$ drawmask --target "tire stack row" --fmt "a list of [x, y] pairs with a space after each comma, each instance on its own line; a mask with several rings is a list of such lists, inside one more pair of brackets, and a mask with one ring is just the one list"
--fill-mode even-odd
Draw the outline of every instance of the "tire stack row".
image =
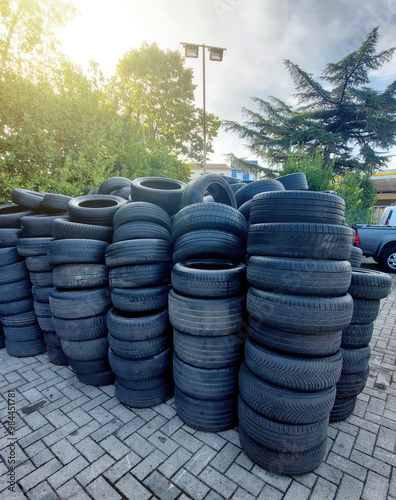
[[150, 407], [163, 403], [173, 395], [173, 382], [171, 372], [171, 341], [168, 314], [168, 295], [170, 288], [171, 254], [170, 217], [164, 209], [151, 203], [137, 201], [120, 208], [114, 218], [114, 229], [113, 242], [106, 250], [106, 263], [110, 270], [109, 274], [113, 307], [108, 313], [107, 320], [109, 335], [109, 359], [112, 369], [116, 375], [115, 386], [116, 395], [120, 402], [131, 407]]
[[342, 333], [341, 349], [343, 360], [341, 377], [337, 385], [336, 399], [329, 418], [331, 422], [341, 421], [351, 415], [356, 404], [357, 397], [364, 388], [369, 374], [370, 342], [372, 337], [374, 322], [379, 312], [380, 300], [386, 298], [391, 290], [391, 279], [389, 275], [382, 272], [365, 269], [352, 268], [352, 274], [351, 285], [348, 291], [353, 298], [354, 309], [351, 324]]
[[319, 466], [325, 453], [329, 418], [336, 394], [336, 384], [341, 374], [342, 360], [340, 349], [342, 331], [350, 324], [354, 302], [347, 292], [351, 278], [351, 267], [348, 261], [353, 240], [353, 230], [344, 226], [344, 201], [336, 195], [303, 191], [279, 191], [255, 195], [252, 202], [247, 250], [249, 255], [247, 276], [250, 286], [247, 296], [247, 309], [249, 313], [249, 338], [245, 345], [245, 360], [240, 370], [239, 429], [242, 447], [247, 455], [268, 471], [285, 475], [295, 475], [309, 472]]
[[106, 314], [111, 305], [110, 292], [108, 285], [108, 272], [105, 263], [105, 252], [112, 234], [112, 225], [115, 212], [126, 203], [125, 199], [116, 196], [96, 194], [73, 198], [67, 205], [69, 220], [56, 220], [53, 224], [53, 235], [56, 239], [49, 246], [49, 262], [55, 267], [53, 271], [55, 290], [50, 293], [50, 303], [55, 329], [61, 340], [62, 346], [71, 366], [82, 383], [97, 386], [112, 384], [115, 379], [108, 360], [108, 342]]
[[172, 290], [169, 297], [169, 308], [170, 320], [174, 328], [174, 358], [173, 371], [175, 383], [175, 399], [178, 415], [190, 427], [204, 431], [218, 432], [234, 427], [237, 422], [237, 381], [243, 343], [242, 331], [245, 305], [245, 248], [247, 232], [247, 223], [243, 215], [234, 208], [223, 204], [206, 202], [189, 205], [175, 215], [172, 225], [172, 238], [174, 244], [172, 278]]
[[[53, 281], [53, 268], [48, 259], [47, 252], [49, 243], [53, 240], [52, 235], [52, 223], [55, 218], [62, 216], [61, 214], [56, 215], [41, 214], [24, 217], [21, 220], [22, 236], [18, 243], [18, 249], [20, 254], [25, 257], [31, 283], [32, 283], [32, 292], [34, 300], [34, 309], [37, 317], [38, 323], [43, 333], [45, 342], [47, 347], [47, 353], [51, 362], [55, 364], [64, 366], [69, 364], [62, 348], [60, 339], [56, 333], [52, 321], [52, 314], [49, 302], [49, 295], [54, 290]], [[51, 212], [65, 212], [67, 201], [71, 198], [58, 195], [51, 195], [49, 194], [44, 196], [42, 203], [42, 210], [47, 210]], [[59, 196], [63, 202], [63, 206], [57, 209], [57, 202], [53, 208], [50, 199]]]
[[[21, 236], [20, 222], [21, 218], [32, 214], [30, 207], [16, 204], [9, 204], [0, 208], [0, 320], [3, 326], [4, 334], [4, 339], [8, 354], [15, 357], [21, 357], [34, 356], [45, 352], [45, 345], [42, 333], [38, 324], [33, 304], [32, 288], [27, 267], [25, 261], [20, 255], [16, 248]], [[42, 197], [36, 200], [40, 205]]]

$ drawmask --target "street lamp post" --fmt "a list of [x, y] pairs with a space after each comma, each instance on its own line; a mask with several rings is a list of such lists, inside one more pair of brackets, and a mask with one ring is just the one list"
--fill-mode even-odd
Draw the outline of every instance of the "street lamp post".
[[205, 49], [207, 48], [210, 52], [210, 60], [214, 61], [221, 62], [223, 58], [223, 55], [226, 50], [225, 48], [214, 47], [203, 44], [192, 44], [181, 42], [185, 49], [185, 57], [198, 58], [199, 54], [199, 47], [202, 47], [203, 51], [203, 173], [207, 172], [206, 160], [207, 146], [207, 137], [206, 114], [206, 85], [205, 62]]

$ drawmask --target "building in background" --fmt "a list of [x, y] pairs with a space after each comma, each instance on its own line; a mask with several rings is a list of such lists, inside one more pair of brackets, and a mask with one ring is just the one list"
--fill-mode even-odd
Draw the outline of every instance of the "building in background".
[[[214, 173], [231, 177], [238, 179], [241, 181], [252, 180], [257, 180], [257, 175], [252, 172], [244, 172], [236, 167], [232, 165], [231, 166], [225, 163], [207, 163], [206, 167], [208, 173]], [[198, 177], [204, 172], [202, 166], [195, 164], [191, 164], [190, 167], [191, 175], [191, 179]], [[254, 165], [258, 165], [258, 161], [249, 161], [246, 163], [250, 163]]]
[[374, 223], [378, 223], [381, 217], [383, 211], [386, 207], [396, 203], [396, 170], [387, 170], [389, 171], [380, 172], [376, 173], [371, 176], [371, 180], [377, 188], [377, 201], [373, 208], [373, 219]]

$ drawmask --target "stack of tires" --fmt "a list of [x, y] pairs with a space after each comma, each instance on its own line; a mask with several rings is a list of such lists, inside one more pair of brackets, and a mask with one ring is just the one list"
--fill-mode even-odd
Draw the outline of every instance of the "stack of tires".
[[49, 295], [54, 289], [52, 267], [48, 260], [47, 253], [48, 246], [52, 239], [52, 223], [56, 216], [50, 216], [43, 214], [22, 217], [21, 221], [22, 236], [18, 242], [18, 250], [21, 256], [25, 257], [27, 266], [29, 273], [34, 301], [34, 307], [39, 325], [44, 335], [44, 340], [47, 346], [47, 353], [52, 363], [59, 365], [67, 365], [68, 361], [63, 352], [61, 345], [60, 340], [55, 331], [52, 322], [52, 315], [49, 303]]
[[335, 195], [305, 191], [278, 191], [256, 195], [252, 203], [247, 247], [249, 256], [247, 274], [250, 286], [247, 296], [247, 309], [249, 313], [249, 338], [245, 347], [245, 360], [240, 370], [239, 428], [242, 447], [248, 456], [269, 472], [290, 475], [307, 473], [319, 466], [325, 452], [328, 422], [336, 394], [336, 384], [341, 374], [342, 360], [340, 349], [342, 331], [350, 324], [354, 302], [348, 292], [351, 278], [351, 267], [348, 261], [353, 240], [353, 230], [344, 226], [344, 201]]
[[170, 320], [174, 328], [174, 360], [173, 369], [175, 384], [175, 399], [178, 415], [190, 427], [204, 431], [217, 432], [231, 428], [237, 424], [237, 380], [243, 345], [242, 329], [245, 305], [245, 244], [247, 233], [247, 221], [235, 208], [219, 203], [205, 203], [191, 204], [175, 215], [172, 225], [172, 236], [174, 244], [172, 279], [173, 288], [169, 297], [169, 308]]
[[168, 295], [170, 288], [171, 256], [170, 217], [163, 208], [148, 202], [134, 202], [120, 208], [114, 218], [114, 229], [113, 242], [106, 250], [106, 263], [110, 270], [109, 274], [113, 307], [108, 313], [107, 320], [109, 335], [109, 359], [112, 369], [116, 375], [115, 387], [116, 395], [120, 402], [131, 407], [151, 407], [165, 402], [173, 394], [173, 383], [171, 375], [171, 343], [168, 314]]
[[[17, 250], [17, 246], [21, 235], [20, 222], [21, 218], [32, 214], [30, 207], [23, 207], [16, 204], [9, 204], [0, 208], [0, 321], [3, 327], [7, 351], [10, 356], [21, 357], [34, 356], [45, 352], [45, 345], [33, 306], [32, 288], [26, 263]], [[24, 190], [20, 190], [22, 195]]]
[[341, 351], [343, 358], [342, 372], [337, 387], [336, 399], [330, 415], [330, 422], [342, 421], [352, 414], [355, 406], [357, 397], [364, 388], [369, 374], [370, 342], [372, 337], [374, 322], [377, 317], [380, 305], [380, 300], [386, 298], [390, 292], [392, 283], [389, 275], [382, 272], [365, 269], [352, 268], [351, 286], [348, 291], [353, 298], [354, 309], [351, 324], [342, 333]]
[[242, 187], [235, 192], [235, 196], [238, 208], [238, 209], [244, 216], [249, 221], [251, 207], [253, 198], [256, 194], [273, 191], [284, 191], [285, 187], [277, 180], [264, 179], [264, 180], [255, 181], [247, 184], [242, 185]]
[[50, 303], [55, 330], [61, 340], [63, 350], [78, 378], [83, 383], [96, 386], [112, 384], [114, 377], [108, 358], [108, 342], [106, 314], [111, 305], [110, 292], [108, 285], [108, 272], [105, 263], [105, 252], [112, 234], [112, 225], [115, 212], [126, 203], [125, 199], [110, 195], [86, 195], [69, 200], [67, 207], [69, 220], [56, 219], [53, 224], [53, 235], [56, 239], [50, 244], [48, 253], [50, 263], [54, 266], [53, 275], [55, 289], [50, 294]]
[[130, 200], [133, 202], [146, 202], [154, 204], [162, 208], [171, 216], [177, 213], [180, 209], [182, 196], [186, 185], [181, 181], [173, 179], [158, 177], [142, 177], [133, 180], [130, 187]]

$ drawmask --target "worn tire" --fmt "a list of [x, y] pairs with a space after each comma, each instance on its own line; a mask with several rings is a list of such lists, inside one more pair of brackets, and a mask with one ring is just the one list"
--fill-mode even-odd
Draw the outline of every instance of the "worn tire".
[[95, 373], [86, 374], [78, 373], [76, 374], [79, 381], [84, 384], [93, 386], [97, 387], [111, 385], [114, 383], [115, 375], [111, 370], [107, 370], [107, 371]]
[[235, 196], [227, 181], [221, 176], [217, 174], [206, 174], [190, 181], [185, 188], [181, 201], [181, 208], [183, 208], [193, 204], [204, 202], [204, 197], [208, 194], [212, 196], [215, 202], [225, 204], [237, 209], [237, 206]]
[[18, 241], [19, 241], [21, 235], [21, 231], [20, 229], [10, 228], [0, 228], [0, 249], [2, 249], [16, 246]]
[[115, 231], [124, 224], [128, 224], [132, 222], [146, 222], [155, 223], [160, 225], [169, 231], [171, 228], [171, 221], [167, 212], [162, 208], [156, 204], [143, 201], [138, 201], [136, 202], [126, 204], [117, 211], [113, 221], [113, 226]]
[[282, 183], [286, 190], [307, 190], [309, 189], [305, 173], [301, 172], [296, 172], [279, 177], [275, 179]]
[[111, 227], [107, 227], [105, 226], [73, 222], [69, 220], [56, 218], [53, 222], [52, 227], [52, 235], [55, 240], [64, 239], [81, 239], [98, 240], [107, 242], [111, 242], [113, 231]]
[[52, 272], [53, 268], [49, 263], [47, 255], [38, 255], [36, 256], [26, 257], [25, 261], [27, 269], [31, 272]]
[[49, 294], [56, 289], [53, 286], [45, 287], [32, 286], [32, 294], [35, 302], [45, 303], [49, 303]]
[[342, 399], [351, 397], [355, 397], [362, 392], [366, 384], [370, 370], [368, 365], [365, 369], [356, 373], [342, 373], [340, 379], [337, 383], [336, 390], [337, 388], [337, 394], [336, 399]]
[[170, 216], [176, 213], [180, 209], [180, 205], [183, 193], [185, 189], [185, 183], [177, 180], [159, 177], [141, 177], [133, 180], [131, 186], [131, 197], [133, 202], [142, 201], [156, 204], [165, 210]]
[[240, 189], [235, 193], [235, 196], [237, 203], [238, 208], [256, 195], [267, 192], [271, 191], [284, 191], [285, 189], [283, 185], [279, 181], [270, 179], [265, 179], [263, 180], [255, 181], [246, 185]]
[[142, 380], [163, 374], [168, 368], [171, 362], [171, 349], [169, 348], [162, 352], [154, 356], [148, 358], [131, 360], [117, 355], [109, 348], [109, 361], [112, 369], [117, 376], [123, 378], [131, 380]]
[[154, 356], [162, 352], [169, 347], [169, 336], [165, 334], [148, 340], [139, 341], [121, 340], [115, 337], [109, 331], [109, 344], [113, 352], [119, 356], [133, 360], [146, 358]]
[[361, 249], [357, 247], [353, 246], [351, 249], [351, 253], [348, 259], [351, 264], [352, 268], [360, 268], [363, 258], [363, 253]]
[[96, 194], [98, 195], [79, 196], [69, 201], [68, 206], [68, 212], [71, 221], [79, 223], [99, 225], [112, 227], [113, 223], [113, 217], [118, 209], [127, 203], [125, 199], [120, 197], [109, 195], [104, 195]]
[[107, 329], [106, 314], [103, 314], [95, 316], [77, 319], [75, 318], [66, 319], [57, 317], [53, 315], [52, 320], [57, 335], [62, 339], [69, 341], [81, 341], [94, 339], [102, 337], [107, 334]]
[[119, 381], [117, 376], [115, 383], [115, 395], [122, 404], [134, 408], [151, 408], [166, 402], [171, 397], [173, 392], [172, 389], [171, 384], [165, 384], [155, 388], [144, 390], [134, 390], [124, 387]]
[[21, 357], [31, 357], [36, 356], [45, 352], [46, 350], [46, 346], [42, 338], [26, 341], [18, 342], [6, 339], [6, 347], [8, 355], [14, 357], [20, 358]]
[[171, 239], [170, 231], [158, 223], [146, 221], [131, 221], [120, 226], [114, 231], [113, 238], [113, 244], [123, 241], [141, 239], [158, 239], [168, 241], [172, 240]]
[[41, 209], [45, 212], [50, 214], [52, 213], [67, 212], [68, 204], [72, 197], [60, 194], [50, 193], [46, 193], [43, 198], [41, 205]]
[[5, 265], [0, 267], [0, 285], [8, 284], [18, 282], [24, 280], [29, 279], [29, 275], [27, 267], [25, 261], [21, 261]]
[[[10, 302], [0, 303], [0, 316], [17, 315], [28, 312], [33, 311], [33, 297], [28, 297], [28, 298], [16, 301]], [[4, 326], [4, 320], [3, 323]]]
[[363, 299], [353, 298], [353, 315], [350, 323], [357, 324], [367, 324], [371, 323], [375, 321], [378, 315], [380, 306], [380, 299]]
[[123, 241], [109, 245], [106, 250], [106, 264], [109, 268], [141, 264], [163, 263], [170, 262], [172, 258], [171, 253], [171, 246], [170, 242], [162, 239], [137, 239], [131, 240]]
[[343, 360], [342, 373], [345, 374], [359, 373], [367, 369], [371, 353], [370, 346], [365, 347], [356, 349], [352, 349], [341, 347], [341, 351]]
[[105, 264], [90, 264], [67, 264], [54, 266], [53, 275], [53, 283], [55, 287], [65, 289], [90, 288], [105, 286], [108, 284], [108, 270]]
[[109, 283], [112, 288], [142, 288], [152, 286], [156, 286], [168, 284], [171, 278], [171, 269], [172, 267], [170, 263], [157, 263], [153, 264], [145, 264], [115, 267], [109, 270]]
[[106, 287], [101, 288], [96, 288], [88, 290], [68, 291], [62, 291], [56, 290], [50, 293], [50, 301], [52, 312], [56, 317], [66, 319], [75, 319], [84, 318], [97, 315], [101, 315], [107, 311], [111, 305], [110, 294], [110, 290]]
[[20, 229], [21, 219], [24, 217], [32, 214], [34, 212], [16, 204], [6, 204], [4, 205], [0, 205], [0, 228], [13, 228]]
[[34, 215], [28, 216], [22, 218], [20, 222], [22, 231], [22, 238], [52, 237], [52, 225], [55, 219], [65, 219], [67, 215], [63, 215], [59, 214], [55, 216], [49, 216], [45, 214], [38, 214]]
[[353, 269], [352, 272], [351, 284], [348, 292], [353, 298], [368, 299], [385, 299], [389, 294], [392, 287], [392, 279], [388, 274], [378, 271], [366, 269]]
[[13, 203], [36, 210], [40, 211], [44, 193], [37, 192], [22, 188], [16, 188], [12, 190], [11, 197]]
[[66, 356], [76, 361], [91, 361], [105, 358], [108, 354], [109, 344], [107, 336], [105, 336], [100, 338], [81, 341], [72, 341], [61, 339], [62, 348]]
[[342, 347], [350, 348], [354, 349], [358, 348], [365, 347], [370, 343], [373, 333], [374, 323], [358, 325], [360, 324], [350, 324], [342, 333]]
[[48, 260], [52, 266], [56, 266], [64, 264], [103, 264], [105, 261], [105, 254], [108, 243], [104, 241], [85, 239], [63, 239], [51, 241], [48, 246]]
[[16, 246], [11, 246], [13, 247], [0, 248], [0, 272], [5, 273], [7, 273], [7, 268], [12, 264], [14, 264], [22, 260], [16, 248]]
[[128, 188], [129, 191], [132, 182], [130, 179], [123, 177], [110, 177], [101, 184], [98, 189], [98, 194], [110, 194], [114, 191], [119, 190], [123, 188]]
[[29, 273], [31, 284], [34, 286], [48, 287], [53, 286], [53, 271], [50, 271], [46, 272], [31, 272]]
[[167, 285], [156, 286], [144, 288], [111, 288], [111, 297], [114, 307], [123, 311], [132, 312], [149, 312], [166, 308], [168, 304], [168, 295], [172, 286], [169, 284]]
[[16, 245], [19, 253], [22, 257], [26, 257], [42, 255], [46, 255], [47, 251], [48, 245], [53, 239], [52, 237], [39, 237], [37, 238], [19, 238], [19, 239]]
[[352, 414], [356, 404], [357, 399], [356, 395], [352, 397], [343, 399], [336, 399], [333, 408], [330, 413], [330, 423], [338, 422], [345, 420]]
[[132, 342], [149, 340], [161, 336], [165, 335], [169, 328], [168, 309], [145, 315], [135, 315], [112, 307], [107, 314], [107, 321], [108, 329], [111, 335], [119, 340]]

